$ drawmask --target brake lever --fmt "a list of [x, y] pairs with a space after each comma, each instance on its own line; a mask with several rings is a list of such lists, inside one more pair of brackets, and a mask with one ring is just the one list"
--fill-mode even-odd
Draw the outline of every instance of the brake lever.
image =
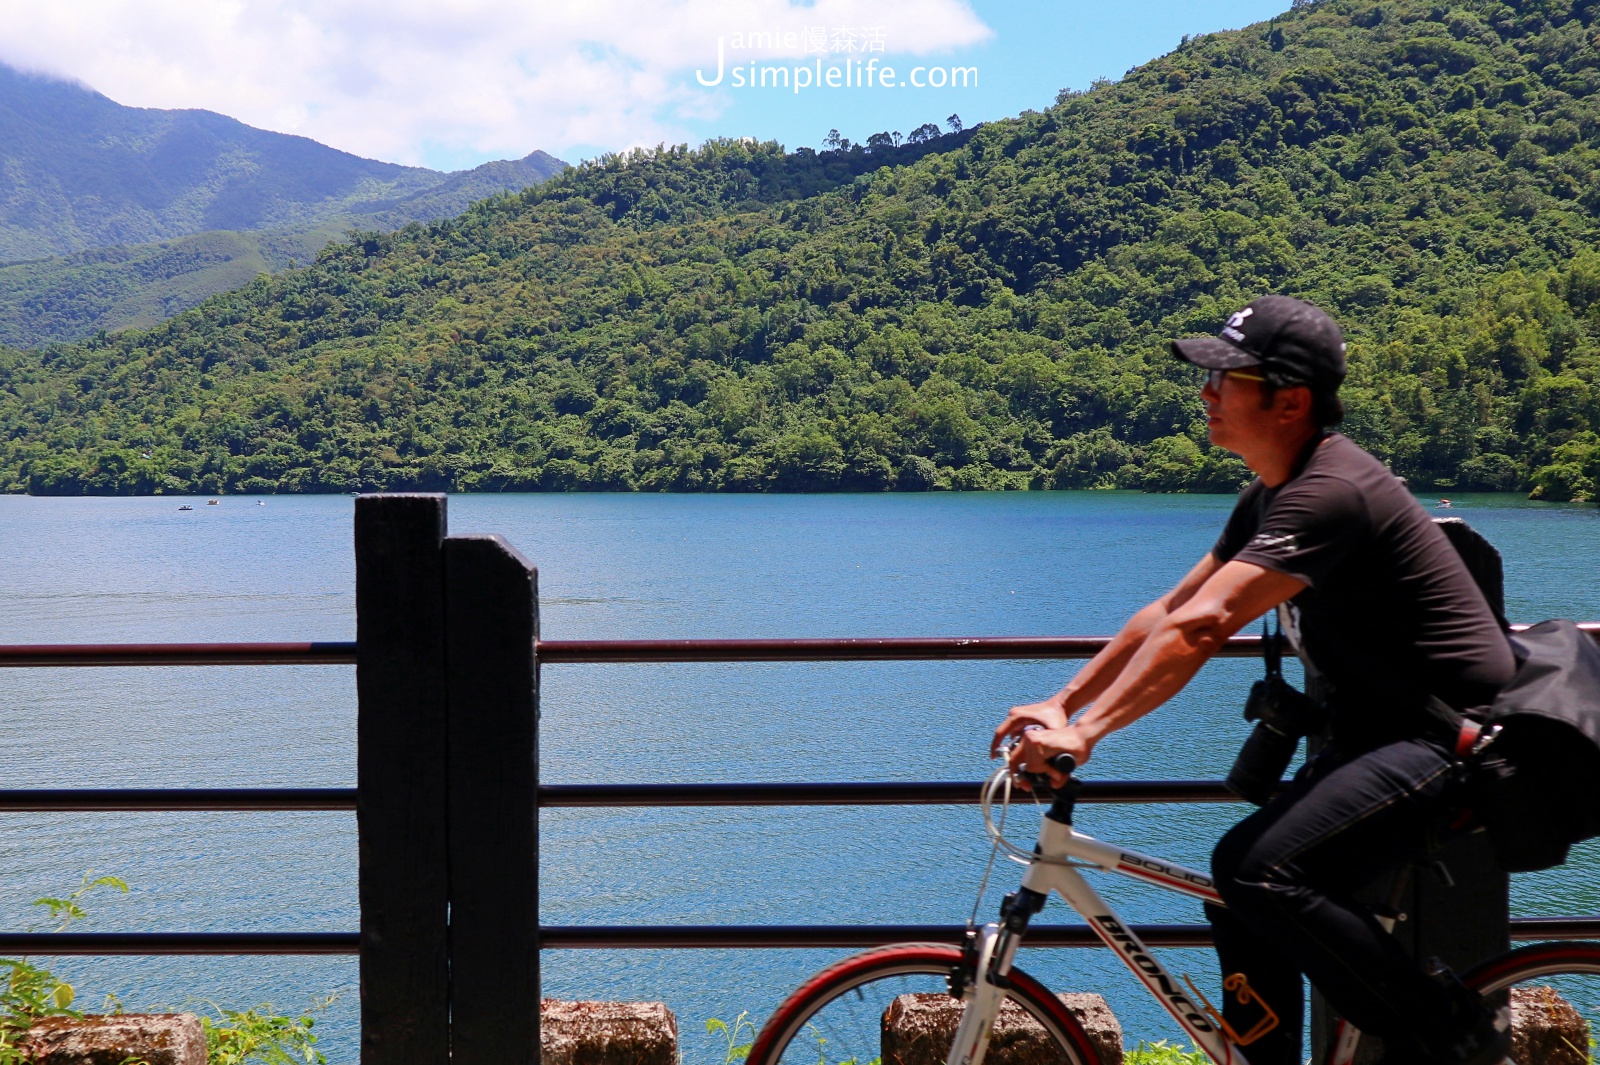
[[1053, 798], [1055, 787], [1048, 775], [1044, 774], [1021, 771], [1016, 774], [1018, 778], [1024, 782], [1033, 794], [1042, 798]]

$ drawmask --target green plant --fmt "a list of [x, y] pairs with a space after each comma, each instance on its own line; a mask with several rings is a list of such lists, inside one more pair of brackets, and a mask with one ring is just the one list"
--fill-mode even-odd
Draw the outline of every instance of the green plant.
[[76, 995], [73, 987], [23, 959], [0, 959], [0, 970], [5, 972], [4, 982], [0, 986], [0, 1065], [19, 1065], [26, 1059], [18, 1045], [21, 1038], [38, 1018], [52, 1016], [82, 1016], [70, 1008]]
[[[754, 1024], [749, 1019], [748, 1011], [741, 1011], [731, 1026], [714, 1016], [705, 1022], [707, 1032], [720, 1035], [726, 1040], [726, 1049], [724, 1065], [733, 1065], [746, 1059], [750, 1051], [756, 1031]], [[743, 1043], [739, 1042], [747, 1033], [751, 1038]]]
[[[76, 997], [75, 987], [24, 959], [0, 959], [0, 971], [5, 972], [4, 984], [0, 988], [0, 1065], [13, 1065], [24, 1060], [18, 1044], [23, 1034], [40, 1018], [52, 1016], [82, 1016], [70, 1008]], [[80, 901], [98, 887], [114, 887], [127, 894], [129, 887], [121, 878], [106, 876], [92, 879], [92, 870], [84, 872], [78, 889], [62, 897], [45, 897], [34, 900], [30, 905], [48, 908], [51, 921], [59, 921], [53, 931], [62, 931], [73, 922], [88, 917]]]
[[1142, 1041], [1125, 1055], [1125, 1065], [1209, 1065], [1211, 1059], [1202, 1051], [1195, 1048], [1185, 1050], [1164, 1040], [1159, 1040], [1154, 1042]]
[[48, 908], [51, 920], [61, 922], [52, 930], [57, 932], [64, 931], [73, 921], [86, 919], [87, 913], [80, 904], [80, 900], [97, 888], [104, 887], [116, 888], [126, 895], [130, 890], [128, 884], [121, 878], [109, 875], [91, 879], [93, 871], [89, 870], [83, 874], [79, 888], [64, 897], [43, 897], [33, 900], [32, 906]]
[[817, 1041], [818, 1055], [818, 1065], [881, 1065], [881, 1057], [871, 1059], [864, 1063], [854, 1056], [830, 1063], [827, 1056], [826, 1045], [828, 1041], [814, 1025], [807, 1025], [807, 1032]]
[[[269, 1002], [244, 1010], [232, 1010], [207, 1001], [214, 1016], [201, 1015], [209, 1065], [240, 1065], [248, 1060], [272, 1065], [325, 1065], [325, 1057], [317, 1048], [313, 1013], [327, 1008], [337, 996], [331, 995], [319, 1000], [298, 1017], [281, 1016]], [[17, 1045], [21, 1036], [40, 1018], [51, 1016], [83, 1016], [70, 1008], [77, 995], [74, 987], [24, 959], [0, 959], [0, 972], [9, 972], [0, 988], [0, 1065], [24, 1065], [27, 1059]], [[92, 869], [84, 873], [77, 889], [61, 897], [41, 897], [30, 904], [47, 909], [57, 932], [89, 916], [81, 901], [97, 888], [109, 887], [126, 894], [131, 890], [125, 880], [111, 875], [94, 878]], [[121, 997], [113, 992], [105, 996], [105, 1012], [124, 1013]], [[122, 1065], [141, 1065], [135, 1058]], [[742, 1014], [739, 1021], [751, 1027]]]
[[335, 999], [330, 995], [314, 1004], [297, 1018], [280, 1015], [269, 1002], [244, 1010], [231, 1010], [208, 1002], [216, 1017], [201, 1015], [201, 1023], [206, 1036], [208, 1065], [239, 1065], [247, 1061], [263, 1062], [272, 1065], [325, 1065], [326, 1057], [315, 1047], [319, 1037], [312, 1031], [316, 1020], [311, 1014], [327, 1007]]

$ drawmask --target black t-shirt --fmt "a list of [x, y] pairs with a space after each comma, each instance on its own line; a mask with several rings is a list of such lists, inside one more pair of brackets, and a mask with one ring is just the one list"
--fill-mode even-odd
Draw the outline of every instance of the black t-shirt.
[[1377, 743], [1416, 734], [1423, 726], [1422, 708], [1430, 694], [1458, 709], [1486, 705], [1512, 677], [1515, 659], [1491, 609], [1451, 542], [1387, 467], [1340, 434], [1327, 433], [1313, 446], [1294, 476], [1274, 490], [1257, 479], [1245, 489], [1212, 553], [1221, 561], [1240, 560], [1295, 577], [1309, 585], [1290, 602], [1298, 622], [1300, 650], [1330, 687], [1335, 732]]

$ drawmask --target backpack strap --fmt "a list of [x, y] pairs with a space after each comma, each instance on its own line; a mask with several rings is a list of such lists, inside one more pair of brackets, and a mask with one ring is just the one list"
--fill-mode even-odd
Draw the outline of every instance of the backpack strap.
[[1472, 711], [1464, 712], [1456, 709], [1436, 696], [1428, 695], [1424, 708], [1424, 712], [1429, 724], [1426, 735], [1452, 750], [1456, 759], [1466, 759], [1475, 753], [1480, 739], [1484, 734], [1484, 723], [1479, 719], [1481, 711], [1476, 714]]
[[1268, 680], [1281, 677], [1281, 663], [1284, 638], [1276, 612], [1271, 612], [1273, 627], [1269, 632], [1269, 622], [1267, 614], [1262, 616], [1262, 645], [1265, 675]]

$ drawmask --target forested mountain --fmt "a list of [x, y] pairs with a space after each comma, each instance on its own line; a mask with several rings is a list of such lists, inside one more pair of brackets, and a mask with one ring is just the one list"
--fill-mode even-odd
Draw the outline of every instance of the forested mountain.
[[[467, 202], [504, 190], [502, 163], [453, 174], [364, 159], [305, 138], [264, 131], [209, 111], [144, 109], [123, 106], [80, 84], [22, 73], [0, 63], [0, 263], [37, 259], [106, 246], [146, 243], [214, 230], [313, 229], [333, 219], [398, 211], [400, 224], [458, 213]], [[522, 161], [540, 180], [564, 165], [542, 152]], [[414, 214], [405, 207], [430, 193], [444, 193], [443, 203]]]
[[1165, 353], [1168, 337], [1205, 332], [1254, 294], [1283, 291], [1326, 305], [1350, 333], [1349, 432], [1421, 487], [1537, 490], [1549, 499], [1593, 494], [1600, 458], [1600, 38], [1595, 0], [1321, 1], [1246, 30], [1203, 36], [1122, 79], [944, 142], [817, 153], [733, 141], [601, 159], [520, 194], [479, 203], [458, 219], [330, 246], [311, 268], [260, 280], [147, 332], [0, 357], [0, 485], [37, 492], [352, 490], [357, 488], [774, 490], [1089, 487], [1232, 491], [1246, 471], [1205, 444], [1195, 378]]
[[309, 264], [322, 247], [353, 229], [386, 229], [458, 215], [472, 201], [536, 184], [567, 165], [543, 152], [450, 174], [359, 158], [301, 137], [266, 132], [212, 112], [125, 108], [83, 85], [25, 74], [0, 64], [0, 342], [17, 346], [87, 337], [99, 330], [152, 325], [213, 295], [245, 284], [259, 272]]
[[439, 183], [399, 199], [357, 204], [362, 213], [331, 214], [311, 229], [217, 230], [153, 243], [95, 248], [64, 256], [0, 265], [0, 343], [23, 348], [53, 341], [80, 340], [101, 331], [151, 326], [199, 304], [212, 295], [243, 286], [258, 275], [310, 264], [328, 243], [346, 237], [351, 229], [387, 231], [415, 221], [433, 221], [461, 213], [471, 202], [504, 192], [522, 191], [567, 165], [539, 150], [523, 159], [489, 162], [467, 171], [439, 175]]

